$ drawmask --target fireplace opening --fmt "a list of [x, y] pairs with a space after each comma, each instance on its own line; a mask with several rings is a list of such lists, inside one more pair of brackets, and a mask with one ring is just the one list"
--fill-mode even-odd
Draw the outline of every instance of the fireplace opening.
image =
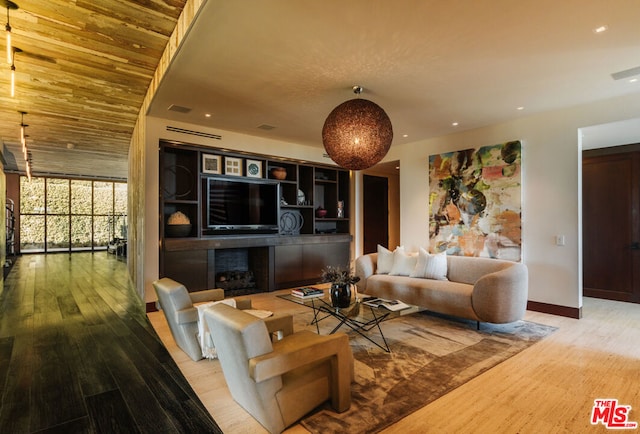
[[215, 277], [216, 287], [224, 289], [225, 297], [232, 297], [257, 293], [266, 291], [268, 287], [264, 279], [268, 274], [265, 268], [265, 255], [266, 251], [262, 248], [235, 248], [233, 249], [219, 249], [215, 251]]

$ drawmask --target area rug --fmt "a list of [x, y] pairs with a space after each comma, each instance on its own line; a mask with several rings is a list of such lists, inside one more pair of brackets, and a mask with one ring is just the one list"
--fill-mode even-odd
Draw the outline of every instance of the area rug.
[[[352, 386], [352, 404], [349, 411], [339, 414], [334, 412], [327, 404], [302, 420], [301, 424], [312, 433], [373, 433], [378, 432], [518, 353], [552, 333], [557, 328], [525, 321], [520, 321], [505, 325], [482, 324], [480, 331], [476, 330], [476, 323], [424, 312], [392, 319], [383, 323], [383, 330], [392, 352], [387, 353], [351, 332], [350, 338], [355, 360], [355, 380]], [[310, 314], [295, 315], [297, 327], [309, 327]], [[327, 321], [323, 326], [326, 332], [332, 325]]]

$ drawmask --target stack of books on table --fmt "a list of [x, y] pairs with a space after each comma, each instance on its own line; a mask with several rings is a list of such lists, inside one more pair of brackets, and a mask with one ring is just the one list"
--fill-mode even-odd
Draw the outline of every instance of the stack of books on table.
[[323, 290], [317, 288], [309, 287], [304, 287], [300, 288], [292, 289], [291, 294], [294, 296], [302, 299], [306, 299], [320, 297], [324, 296]]

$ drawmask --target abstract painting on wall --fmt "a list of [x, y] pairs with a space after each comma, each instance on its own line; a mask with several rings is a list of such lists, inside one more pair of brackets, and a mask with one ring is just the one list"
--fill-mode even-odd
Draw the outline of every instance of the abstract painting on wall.
[[511, 141], [506, 143], [429, 156], [429, 225], [430, 247], [432, 252], [446, 252], [451, 255], [486, 257], [518, 261], [522, 260], [521, 215], [521, 141]]

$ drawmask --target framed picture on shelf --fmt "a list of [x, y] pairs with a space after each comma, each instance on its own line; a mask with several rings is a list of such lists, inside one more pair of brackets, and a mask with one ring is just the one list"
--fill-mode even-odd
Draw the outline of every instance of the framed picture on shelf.
[[231, 175], [242, 176], [242, 158], [229, 157], [225, 157], [225, 175]]
[[263, 172], [262, 161], [259, 160], [247, 159], [246, 164], [245, 172], [247, 177], [262, 178], [263, 176]]
[[221, 174], [221, 155], [203, 154], [202, 167], [202, 172], [204, 173], [217, 174]]

